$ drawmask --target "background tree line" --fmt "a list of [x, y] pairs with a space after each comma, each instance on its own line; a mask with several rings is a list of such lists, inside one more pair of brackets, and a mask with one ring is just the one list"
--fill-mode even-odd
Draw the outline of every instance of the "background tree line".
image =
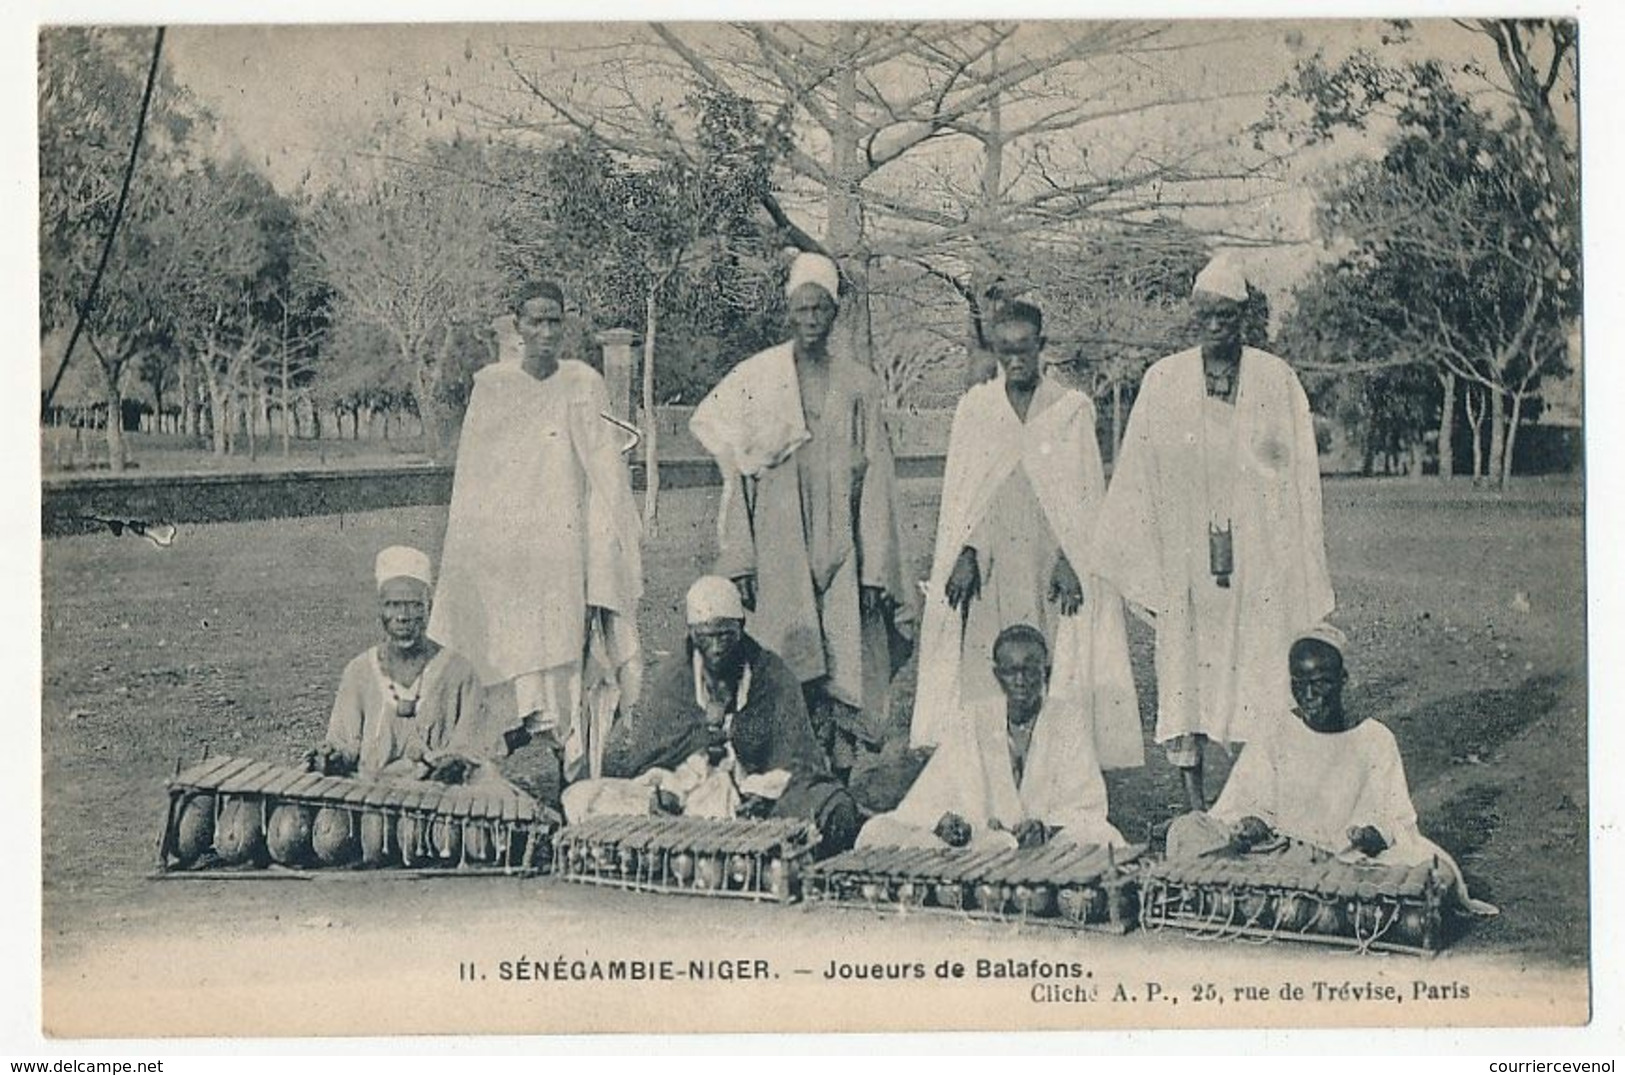
[[[1370, 467], [1436, 438], [1443, 475], [1466, 425], [1474, 475], [1508, 477], [1518, 430], [1553, 377], [1566, 373], [1579, 302], [1578, 172], [1572, 113], [1577, 43], [1569, 23], [1486, 20], [1456, 26], [1481, 44], [1485, 62], [1388, 61], [1389, 52], [1304, 57], [1250, 125], [1214, 119], [1237, 90], [1170, 71], [1169, 63], [1213, 43], [1185, 24], [878, 24], [627, 28], [613, 49], [530, 47], [519, 36], [488, 55], [473, 46], [398, 108], [338, 173], [279, 191], [256, 161], [222, 150], [220, 123], [161, 63], [131, 193], [98, 298], [85, 316], [75, 398], [117, 416], [136, 391], [166, 427], [220, 453], [261, 451], [262, 439], [361, 434], [417, 435], [436, 456], [451, 449], [473, 371], [499, 352], [505, 289], [530, 273], [561, 278], [571, 299], [574, 355], [596, 362], [595, 332], [630, 327], [640, 338], [637, 394], [643, 407], [695, 402], [736, 359], [775, 341], [782, 327], [782, 269], [796, 249], [824, 250], [844, 265], [843, 341], [879, 372], [894, 407], [943, 407], [990, 368], [981, 333], [990, 309], [1016, 296], [1045, 307], [1052, 350], [1086, 360], [1108, 448], [1115, 443], [1145, 364], [1190, 342], [1189, 285], [1214, 246], [1268, 249], [1284, 240], [1257, 203], [1289, 181], [1291, 163], [1307, 150], [1357, 135], [1378, 148], [1318, 181], [1316, 223], [1322, 256], [1273, 319], [1259, 292], [1251, 335], [1305, 369], [1320, 412], [1346, 428]], [[109, 223], [152, 49], [151, 31], [79, 27], [44, 30], [40, 46], [41, 342], [60, 340], [79, 314]], [[123, 465], [122, 421], [104, 421], [111, 466]], [[1393, 25], [1396, 50], [1413, 28]]]

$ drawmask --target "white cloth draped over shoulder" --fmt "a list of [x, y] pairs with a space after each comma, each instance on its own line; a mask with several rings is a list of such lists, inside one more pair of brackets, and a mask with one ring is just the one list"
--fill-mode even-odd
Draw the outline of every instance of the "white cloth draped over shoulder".
[[[1096, 531], [1099, 569], [1125, 597], [1155, 615], [1158, 698], [1157, 742], [1199, 732], [1225, 743], [1243, 741], [1291, 705], [1285, 655], [1298, 633], [1327, 617], [1335, 604], [1326, 562], [1317, 448], [1308, 400], [1292, 369], [1278, 357], [1253, 348], [1243, 349], [1231, 431], [1235, 472], [1221, 512], [1215, 512], [1204, 443], [1207, 397], [1200, 347], [1161, 359], [1146, 372], [1134, 405]], [[1233, 577], [1225, 601], [1207, 601], [1216, 584], [1210, 570], [1208, 525], [1216, 513], [1233, 525]], [[1219, 652], [1202, 652], [1198, 639], [1220, 639]], [[1205, 675], [1204, 666], [1219, 668], [1223, 675]], [[1203, 697], [1203, 681], [1219, 686]]]
[[907, 846], [934, 841], [930, 834], [945, 813], [957, 813], [972, 825], [973, 840], [982, 838], [994, 820], [1007, 832], [1029, 818], [1062, 829], [1054, 840], [1079, 844], [1124, 844], [1121, 834], [1108, 821], [1107, 791], [1095, 751], [1091, 723], [1083, 707], [1074, 700], [1050, 696], [1037, 717], [1019, 786], [1011, 761], [1005, 699], [987, 699], [968, 704], [958, 724], [964, 730], [942, 744], [894, 812], [875, 816], [860, 833], [859, 846]]
[[1324, 734], [1311, 729], [1289, 712], [1245, 747], [1210, 815], [1231, 825], [1248, 816], [1258, 817], [1280, 834], [1332, 852], [1350, 855], [1348, 829], [1357, 826], [1375, 826], [1389, 847], [1375, 861], [1400, 865], [1420, 865], [1436, 860], [1447, 873], [1463, 905], [1475, 914], [1495, 914], [1495, 907], [1469, 897], [1458, 866], [1448, 853], [1421, 834], [1398, 746], [1391, 731], [1378, 720], [1366, 720], [1345, 731]]
[[[641, 527], [615, 429], [599, 415], [609, 410], [603, 378], [583, 362], [562, 361], [554, 374], [540, 381], [518, 364], [497, 363], [479, 371], [463, 426], [441, 564], [429, 630], [434, 638], [468, 656], [486, 688], [505, 701], [506, 711], [487, 712], [494, 736], [520, 724], [539, 697], [548, 699], [545, 727], [552, 727], [565, 746], [567, 768], [581, 769], [598, 754], [615, 708], [635, 701], [642, 674], [636, 625], [637, 604], [642, 592]], [[589, 618], [588, 607], [605, 610]]]
[[[787, 342], [742, 360], [695, 409], [689, 428], [718, 464], [724, 483], [718, 520], [719, 557], [714, 572], [727, 578], [756, 577], [756, 606], [749, 618], [750, 634], [784, 660], [803, 684], [820, 682], [828, 695], [861, 716], [854, 731], [867, 741], [879, 742], [887, 715], [890, 678], [912, 624], [914, 605], [902, 576], [895, 470], [883, 417], [880, 384], [874, 373], [832, 345], [825, 397], [809, 409], [802, 397], [793, 344]], [[891, 598], [891, 617], [861, 615], [860, 586], [882, 589]]]
[[1144, 747], [1136, 694], [1130, 666], [1120, 596], [1095, 570], [1094, 527], [1106, 489], [1089, 397], [1046, 381], [1042, 393], [1049, 402], [1040, 410], [1038, 395], [1024, 423], [1010, 407], [1002, 374], [967, 391], [955, 412], [945, 473], [935, 549], [922, 626], [918, 685], [909, 739], [914, 747], [946, 745], [960, 733], [953, 723], [972, 706], [960, 697], [962, 660], [990, 661], [990, 655], [963, 653], [963, 620], [947, 603], [944, 588], [958, 556], [1002, 486], [1020, 471], [1029, 481], [1050, 528], [1084, 587], [1085, 603], [1078, 615], [1058, 617], [1050, 695], [1067, 699], [1093, 737], [1090, 755], [1106, 768], [1128, 768], [1143, 765]]
[[690, 428], [702, 445], [714, 456], [724, 476], [734, 475], [753, 477], [787, 459], [794, 450], [812, 438], [805, 421], [794, 363], [793, 345], [788, 343], [768, 349], [737, 364], [696, 408], [690, 420]]

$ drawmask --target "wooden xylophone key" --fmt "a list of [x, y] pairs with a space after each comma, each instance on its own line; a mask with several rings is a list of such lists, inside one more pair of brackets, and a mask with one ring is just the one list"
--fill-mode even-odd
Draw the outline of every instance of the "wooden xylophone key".
[[650, 836], [657, 823], [657, 819], [650, 817], [639, 817], [632, 823], [622, 837], [621, 850], [621, 874], [623, 881], [629, 884], [651, 883], [658, 881], [653, 875], [654, 871], [662, 865], [655, 854], [649, 852]]
[[1422, 897], [1427, 887], [1431, 870], [1427, 862], [1407, 867], [1398, 885], [1399, 896], [1418, 899]]
[[263, 763], [248, 759], [240, 759], [240, 763], [221, 773], [217, 778], [217, 790], [222, 794], [233, 795], [258, 793], [264, 774], [273, 768]]
[[930, 895], [935, 848], [912, 848], [899, 850], [887, 864], [888, 871], [896, 878], [896, 897], [899, 904], [905, 907], [922, 906]]
[[969, 868], [967, 878], [971, 883], [975, 908], [990, 913], [1003, 914], [1009, 895], [1008, 887], [995, 880], [1003, 871], [1004, 866], [1012, 856], [1020, 853], [1014, 850], [1005, 849], [986, 853]]
[[245, 760], [226, 755], [220, 755], [203, 761], [179, 773], [169, 782], [171, 786], [197, 788], [215, 791], [222, 776], [227, 773], [241, 767]]
[[900, 880], [915, 882], [930, 880], [935, 871], [934, 865], [938, 857], [938, 849], [926, 847], [885, 849], [880, 857], [885, 864], [885, 868]]

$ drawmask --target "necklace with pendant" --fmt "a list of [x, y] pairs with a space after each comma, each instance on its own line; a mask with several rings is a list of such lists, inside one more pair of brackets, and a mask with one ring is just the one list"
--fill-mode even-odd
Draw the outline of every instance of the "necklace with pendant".
[[1236, 377], [1236, 370], [1228, 367], [1219, 372], [1204, 367], [1204, 373], [1206, 380], [1206, 390], [1210, 396], [1223, 400], [1229, 400], [1233, 394]]
[[421, 695], [423, 679], [423, 669], [419, 670], [418, 674], [411, 684], [404, 688], [399, 685], [384, 667], [381, 658], [379, 664], [380, 677], [384, 688], [394, 707], [396, 716], [402, 719], [410, 719], [416, 716]]

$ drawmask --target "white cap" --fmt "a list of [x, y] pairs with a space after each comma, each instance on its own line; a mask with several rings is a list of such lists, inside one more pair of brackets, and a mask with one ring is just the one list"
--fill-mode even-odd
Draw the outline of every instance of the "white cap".
[[1243, 303], [1248, 297], [1248, 281], [1246, 275], [1233, 261], [1230, 255], [1221, 252], [1213, 257], [1197, 276], [1193, 288], [1193, 295], [1204, 294]]
[[804, 284], [813, 284], [823, 289], [834, 299], [838, 297], [839, 283], [839, 271], [834, 261], [824, 255], [805, 251], [797, 256], [791, 267], [785, 293], [789, 297]]
[[383, 549], [377, 556], [375, 562], [375, 579], [379, 588], [388, 580], [402, 577], [416, 579], [431, 588], [433, 584], [432, 565], [428, 555], [417, 549], [405, 546], [394, 546]]
[[1349, 640], [1344, 632], [1329, 623], [1323, 621], [1313, 627], [1301, 632], [1296, 641], [1315, 640], [1330, 646], [1340, 654], [1346, 656], [1349, 644]]
[[733, 582], [719, 576], [709, 575], [700, 577], [689, 589], [686, 599], [686, 620], [689, 625], [696, 625], [719, 619], [731, 619], [744, 620], [746, 614], [739, 591]]

